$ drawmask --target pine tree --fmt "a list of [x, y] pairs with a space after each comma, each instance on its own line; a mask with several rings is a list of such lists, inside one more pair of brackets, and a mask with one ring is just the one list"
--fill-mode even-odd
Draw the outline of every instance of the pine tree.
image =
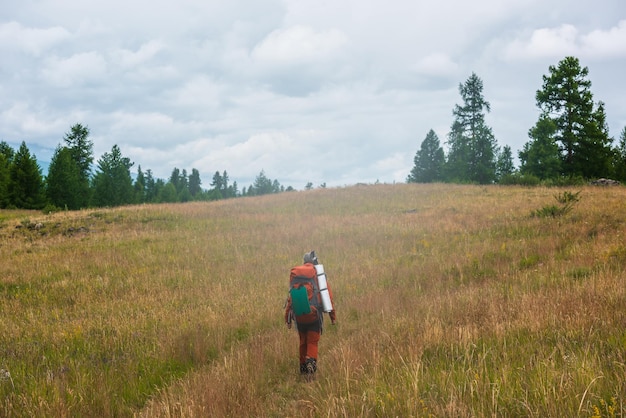
[[280, 193], [280, 183], [276, 180], [272, 181], [271, 179], [266, 176], [263, 169], [255, 179], [254, 183], [249, 187], [248, 191], [248, 195], [252, 196], [256, 196], [275, 193]]
[[122, 156], [121, 152], [118, 146], [114, 145], [110, 153], [104, 153], [98, 162], [98, 170], [95, 175], [93, 181], [93, 199], [92, 201], [94, 206], [117, 206], [133, 203], [133, 188], [130, 170], [133, 164], [128, 158]]
[[[159, 195], [159, 190], [157, 186], [157, 180], [155, 180], [151, 169], [148, 169], [145, 174], [145, 202], [153, 203], [157, 201], [158, 193]], [[158, 180], [161, 181], [163, 180]]]
[[72, 210], [76, 210], [84, 207], [81, 169], [75, 160], [71, 148], [58, 146], [53, 155], [50, 164], [46, 184], [46, 194], [50, 203], [57, 207]]
[[622, 182], [626, 181], [626, 125], [622, 130], [620, 135], [618, 144], [614, 152], [614, 166], [615, 178]]
[[561, 170], [561, 158], [558, 145], [555, 138], [556, 129], [556, 123], [548, 117], [545, 116], [540, 118], [534, 127], [529, 130], [528, 134], [532, 141], [527, 142], [519, 153], [520, 163], [520, 173], [523, 175], [529, 175], [534, 176], [541, 180], [554, 179], [560, 176]]
[[90, 189], [91, 173], [91, 168], [93, 161], [93, 143], [89, 138], [90, 131], [88, 127], [80, 124], [75, 124], [70, 128], [70, 132], [65, 134], [64, 139], [66, 147], [70, 149], [72, 158], [79, 169], [79, 175], [77, 180], [77, 184], [72, 187], [76, 195], [75, 199], [79, 202], [78, 207], [85, 207], [89, 204], [91, 190]]
[[559, 62], [558, 66], [549, 66], [550, 75], [544, 75], [542, 89], [536, 92], [536, 102], [542, 113], [540, 118], [550, 118], [556, 125], [555, 140], [560, 146], [562, 162], [562, 174], [566, 176], [573, 176], [594, 177], [608, 174], [611, 156], [610, 147], [612, 141], [609, 137], [605, 122], [604, 107], [602, 103], [594, 110], [593, 96], [591, 92], [591, 83], [587, 78], [589, 72], [587, 67], [581, 68], [578, 58], [569, 56]]
[[443, 180], [443, 169], [445, 162], [445, 157], [443, 149], [440, 145], [439, 139], [435, 132], [431, 129], [426, 136], [414, 158], [414, 166], [406, 181], [410, 183], [429, 183]]
[[192, 172], [190, 176], [189, 177], [189, 190], [193, 198], [198, 198], [202, 191], [201, 186], [201, 184], [202, 184], [199, 171], [197, 169], [193, 168], [192, 167]]
[[10, 174], [10, 166], [15, 152], [6, 142], [2, 141], [0, 144], [0, 208], [7, 208], [10, 204], [9, 192]]
[[210, 192], [210, 200], [219, 200], [224, 198], [222, 192], [223, 188], [224, 180], [222, 176], [219, 171], [216, 171], [213, 176], [211, 184], [212, 188]]
[[183, 169], [180, 176], [179, 184], [179, 188], [178, 192], [179, 196], [179, 201], [184, 202], [191, 200], [191, 195], [189, 191], [189, 186], [188, 177], [186, 169]]
[[137, 175], [134, 184], [134, 188], [135, 202], [138, 203], [146, 203], [146, 179], [144, 174], [141, 168], [141, 165], [138, 166]]
[[579, 139], [578, 144], [575, 149], [574, 170], [584, 178], [588, 179], [593, 178], [612, 177], [614, 173], [613, 168], [614, 152], [611, 146], [613, 140], [609, 137], [608, 126], [606, 122], [606, 116], [604, 108], [604, 103], [599, 101], [596, 110], [592, 113], [591, 118], [583, 131], [583, 136]]
[[486, 125], [484, 112], [490, 112], [490, 104], [482, 96], [483, 82], [474, 72], [465, 83], [459, 85], [459, 92], [463, 101], [463, 106], [456, 105], [453, 111], [455, 118], [448, 138], [449, 152], [446, 167], [446, 176], [448, 180], [464, 182], [474, 182], [482, 184], [492, 183], [496, 177], [496, 157], [497, 143], [490, 127]]
[[169, 179], [168, 183], [171, 183], [174, 187], [176, 191], [177, 195], [181, 190], [181, 186], [182, 188], [181, 181], [181, 176], [180, 171], [179, 169], [175, 167], [172, 172]]
[[513, 162], [512, 149], [506, 144], [498, 154], [496, 166], [496, 178], [498, 182], [507, 177], [512, 175], [516, 171]]
[[178, 195], [175, 186], [170, 182], [168, 182], [162, 186], [159, 191], [156, 201], [160, 203], [174, 203], [178, 202]]
[[229, 193], [229, 180], [230, 180], [227, 172], [223, 170], [222, 178], [222, 182], [223, 182], [222, 186], [224, 198], [228, 198], [233, 196]]
[[10, 204], [18, 208], [29, 209], [42, 209], [46, 204], [44, 184], [40, 168], [34, 155], [31, 156], [30, 152], [24, 141], [15, 154], [9, 168], [9, 177], [8, 192]]

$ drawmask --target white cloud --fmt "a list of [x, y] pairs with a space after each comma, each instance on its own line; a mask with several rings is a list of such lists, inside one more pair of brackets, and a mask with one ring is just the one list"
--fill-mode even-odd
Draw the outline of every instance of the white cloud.
[[549, 57], [560, 58], [570, 55], [582, 58], [605, 58], [626, 56], [626, 20], [621, 20], [618, 25], [607, 30], [601, 29], [596, 29], [586, 34], [581, 34], [579, 29], [571, 24], [563, 24], [554, 28], [543, 28], [534, 30], [529, 36], [514, 41], [506, 47], [505, 52], [508, 59], [520, 59]]
[[15, 49], [24, 51], [37, 56], [54, 45], [70, 38], [70, 33], [64, 28], [57, 26], [44, 29], [37, 28], [25, 27], [17, 22], [0, 23], [0, 49]]
[[564, 24], [557, 28], [545, 28], [534, 30], [528, 39], [516, 40], [509, 45], [506, 49], [506, 56], [510, 59], [519, 59], [543, 57], [561, 57], [574, 54], [576, 51], [575, 43], [577, 35], [577, 31], [575, 27], [568, 24]]
[[3, 126], [10, 127], [17, 132], [22, 132], [28, 135], [44, 135], [61, 127], [59, 121], [51, 118], [42, 117], [45, 113], [45, 109], [40, 109], [32, 108], [30, 104], [25, 102], [17, 102], [10, 107], [2, 110], [0, 114], [0, 121]]
[[456, 75], [459, 70], [459, 66], [446, 53], [440, 52], [436, 52], [424, 57], [416, 64], [415, 69], [417, 73], [429, 76], [443, 76]]
[[68, 58], [60, 58], [56, 56], [52, 56], [46, 60], [45, 65], [41, 72], [43, 78], [52, 85], [58, 87], [62, 87], [79, 86], [89, 82], [101, 81], [107, 73], [107, 65], [105, 60], [101, 54], [92, 50], [91, 52], [78, 53]]
[[261, 43], [256, 46], [252, 52], [252, 56], [255, 61], [263, 65], [276, 66], [306, 65], [335, 58], [347, 44], [347, 38], [341, 31], [334, 29], [322, 31], [317, 31], [307, 26], [297, 25], [284, 29], [278, 29], [269, 34]]
[[[534, 94], [544, 73], [566, 55], [576, 55], [590, 71], [595, 99], [605, 101], [611, 135], [617, 136], [626, 119], [623, 101], [626, 31], [623, 0], [582, 0], [574, 7], [566, 0], [543, 2], [536, 0], [478, 0], [472, 3], [444, 0], [431, 4], [405, 0], [246, 0], [118, 1], [41, 0], [4, 3], [0, 19], [0, 78], [0, 141], [37, 143], [53, 149], [74, 122], [90, 126], [96, 160], [115, 143], [137, 164], [167, 178], [173, 168], [198, 168], [207, 187], [213, 172], [226, 170], [242, 186], [248, 184], [261, 169], [284, 184], [302, 188], [307, 181], [337, 185], [374, 181], [403, 181], [412, 166], [412, 158], [429, 129], [434, 128], [443, 144], [452, 121], [452, 109], [460, 100], [457, 87], [474, 71], [484, 81], [486, 99], [493, 105], [489, 116], [499, 145], [511, 145], [515, 154], [528, 139], [527, 132], [537, 118]], [[323, 164], [296, 168], [292, 161], [308, 154]]]
[[375, 162], [373, 171], [378, 173], [382, 172], [391, 173], [391, 181], [396, 182], [405, 182], [408, 174], [405, 168], [413, 160], [409, 156], [409, 152], [397, 152], [387, 157]]
[[581, 47], [583, 54], [589, 56], [612, 57], [626, 56], [626, 20], [621, 20], [618, 25], [607, 30], [599, 29], [594, 30], [587, 34], [581, 37]]
[[145, 63], [154, 57], [157, 53], [163, 49], [163, 43], [157, 40], [152, 40], [145, 43], [136, 51], [125, 49], [116, 49], [111, 54], [111, 58], [115, 64], [123, 68], [131, 68]]

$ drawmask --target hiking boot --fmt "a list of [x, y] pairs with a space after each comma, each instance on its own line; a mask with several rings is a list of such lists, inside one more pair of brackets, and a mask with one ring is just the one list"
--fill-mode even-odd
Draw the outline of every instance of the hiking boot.
[[307, 367], [306, 363], [302, 363], [301, 365], [300, 363], [300, 375], [304, 375], [307, 374]]
[[307, 374], [312, 375], [316, 373], [317, 369], [316, 363], [316, 359], [312, 358], [308, 358], [305, 363], [306, 369]]

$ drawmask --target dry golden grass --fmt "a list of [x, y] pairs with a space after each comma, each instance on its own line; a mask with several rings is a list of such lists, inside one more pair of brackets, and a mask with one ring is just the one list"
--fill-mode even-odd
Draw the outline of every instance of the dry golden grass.
[[[206, 203], [130, 207], [49, 215], [27, 212], [0, 214], [0, 308], [0, 398], [1, 416], [263, 416], [365, 417], [374, 416], [624, 416], [626, 395], [626, 293], [623, 279], [626, 266], [626, 188], [581, 188], [580, 201], [568, 215], [556, 218], [530, 217], [531, 212], [551, 204], [562, 189], [441, 185], [378, 185], [293, 193]], [[289, 270], [308, 249], [316, 249], [327, 270], [338, 312], [338, 326], [327, 325], [321, 342], [318, 378], [314, 383], [300, 382], [297, 369], [297, 335], [285, 328], [281, 318]]]

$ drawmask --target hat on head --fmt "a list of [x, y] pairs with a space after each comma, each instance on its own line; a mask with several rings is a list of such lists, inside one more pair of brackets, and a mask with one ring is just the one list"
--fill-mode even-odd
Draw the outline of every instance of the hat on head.
[[315, 251], [313, 251], [305, 253], [303, 257], [304, 263], [311, 263], [315, 264], [315, 263], [317, 260], [315, 253]]

